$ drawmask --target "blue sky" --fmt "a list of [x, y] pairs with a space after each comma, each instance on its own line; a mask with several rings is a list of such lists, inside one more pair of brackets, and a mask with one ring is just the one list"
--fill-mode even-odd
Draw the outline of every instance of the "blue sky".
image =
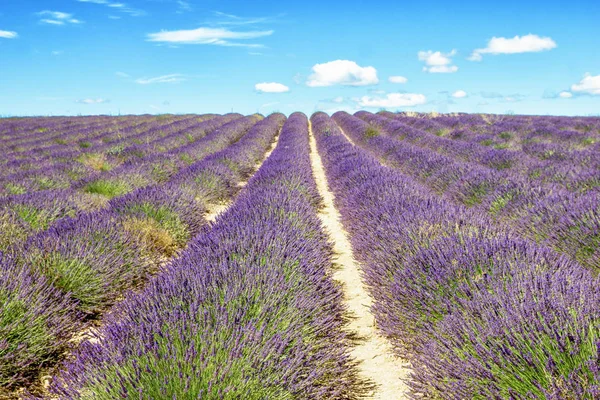
[[237, 112], [244, 113], [281, 111], [285, 113], [368, 109], [375, 112], [380, 109], [449, 112], [473, 112], [570, 115], [599, 115], [600, 107], [600, 2], [593, 0], [553, 1], [453, 2], [432, 0], [427, 2], [373, 1], [305, 1], [301, 2], [186, 0], [91, 0], [3, 1], [0, 5], [0, 115], [46, 115]]

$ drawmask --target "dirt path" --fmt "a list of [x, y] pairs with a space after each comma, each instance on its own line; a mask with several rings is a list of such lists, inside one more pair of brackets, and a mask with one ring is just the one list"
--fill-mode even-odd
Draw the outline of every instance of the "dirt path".
[[362, 376], [375, 384], [375, 388], [366, 398], [372, 399], [391, 400], [407, 398], [408, 388], [405, 382], [410, 372], [408, 364], [404, 363], [393, 355], [391, 344], [377, 332], [374, 317], [370, 310], [373, 300], [363, 284], [359, 267], [352, 255], [352, 251], [348, 236], [340, 221], [340, 215], [334, 204], [334, 194], [329, 190], [321, 159], [317, 152], [316, 143], [310, 124], [309, 126], [312, 168], [319, 192], [323, 198], [325, 206], [319, 215], [334, 244], [334, 250], [337, 256], [337, 262], [341, 268], [334, 273], [334, 278], [342, 284], [345, 297], [344, 301], [347, 308], [353, 317], [346, 330], [357, 335], [360, 339], [351, 351], [351, 355], [359, 362], [359, 368]]

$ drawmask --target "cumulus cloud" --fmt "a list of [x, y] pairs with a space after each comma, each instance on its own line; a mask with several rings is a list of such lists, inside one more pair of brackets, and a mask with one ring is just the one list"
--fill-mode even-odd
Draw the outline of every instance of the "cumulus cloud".
[[472, 61], [482, 61], [482, 54], [491, 54], [495, 55], [502, 54], [511, 54], [546, 51], [556, 48], [557, 46], [554, 40], [549, 37], [542, 37], [532, 34], [521, 36], [516, 36], [512, 38], [494, 37], [488, 41], [487, 47], [474, 50], [468, 59]]
[[455, 98], [463, 98], [467, 97], [467, 93], [463, 90], [458, 90], [453, 93], [452, 92], [452, 97]]
[[136, 83], [144, 85], [158, 83], [178, 83], [186, 80], [185, 76], [181, 74], [168, 74], [170, 75], [165, 75], [152, 78], [140, 78], [135, 81]]
[[409, 80], [405, 77], [403, 76], [390, 76], [388, 79], [388, 81], [392, 83], [396, 83], [403, 84], [407, 82]]
[[74, 18], [72, 14], [58, 11], [53, 11], [45, 10], [37, 13], [37, 15], [44, 17], [39, 22], [52, 25], [79, 24], [83, 22], [79, 20]]
[[11, 39], [17, 38], [18, 36], [17, 32], [12, 31], [0, 30], [0, 38]]
[[453, 73], [458, 71], [458, 67], [452, 64], [452, 57], [456, 55], [456, 50], [453, 50], [449, 53], [443, 53], [439, 51], [434, 52], [430, 50], [428, 51], [418, 51], [418, 59], [425, 62], [425, 66], [423, 67], [423, 71], [431, 73]]
[[558, 96], [561, 98], [569, 98], [573, 97], [573, 95], [572, 93], [567, 91], [562, 91], [564, 92], [560, 92]]
[[583, 78], [580, 82], [572, 85], [570, 90], [573, 92], [581, 93], [595, 95], [600, 95], [600, 75], [593, 76], [587, 72]]
[[255, 84], [255, 90], [262, 93], [281, 93], [288, 92], [290, 88], [280, 83], [272, 82], [262, 82], [264, 83], [259, 83]]
[[92, 98], [88, 99], [84, 99], [76, 100], [76, 103], [85, 104], [87, 105], [96, 104], [108, 103], [110, 101], [105, 99], [100, 98], [96, 99], [90, 99]]
[[426, 98], [423, 94], [405, 93], [390, 93], [383, 97], [376, 97], [364, 96], [360, 98], [359, 105], [363, 107], [387, 108], [410, 107], [427, 103], [426, 102]]
[[234, 31], [224, 28], [212, 28], [202, 27], [197, 29], [187, 30], [163, 31], [155, 33], [151, 33], [147, 35], [147, 40], [153, 42], [157, 42], [175, 44], [199, 44], [229, 46], [258, 47], [264, 47], [260, 44], [250, 44], [237, 42], [236, 40], [242, 40], [253, 39], [268, 36], [273, 34], [274, 30], [260, 31], [250, 31], [240, 32]]
[[376, 69], [371, 66], [363, 67], [359, 66], [356, 62], [347, 60], [337, 60], [312, 66], [313, 73], [308, 77], [306, 84], [310, 87], [321, 87], [337, 85], [358, 86], [374, 85], [379, 82]]

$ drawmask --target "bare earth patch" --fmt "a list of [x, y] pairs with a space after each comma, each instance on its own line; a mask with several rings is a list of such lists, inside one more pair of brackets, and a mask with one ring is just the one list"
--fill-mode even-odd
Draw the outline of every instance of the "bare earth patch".
[[359, 364], [358, 367], [363, 378], [372, 382], [375, 386], [366, 398], [391, 400], [407, 398], [408, 388], [406, 383], [411, 369], [408, 364], [394, 356], [391, 344], [377, 330], [374, 317], [370, 310], [373, 300], [367, 291], [362, 281], [359, 266], [352, 256], [352, 250], [347, 234], [340, 221], [340, 215], [334, 204], [334, 194], [328, 189], [327, 181], [322, 163], [317, 151], [315, 138], [309, 125], [311, 153], [311, 160], [314, 176], [325, 206], [321, 211], [319, 215], [334, 244], [334, 250], [337, 256], [337, 262], [342, 267], [334, 274], [334, 278], [343, 285], [345, 305], [353, 318], [347, 327], [349, 333], [356, 335], [359, 339], [352, 349], [351, 354]]

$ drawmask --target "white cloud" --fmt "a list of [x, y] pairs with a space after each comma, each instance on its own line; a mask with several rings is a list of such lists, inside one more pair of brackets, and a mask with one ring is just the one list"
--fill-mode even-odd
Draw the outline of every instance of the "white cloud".
[[320, 87], [336, 85], [359, 86], [373, 85], [379, 82], [376, 69], [371, 66], [363, 67], [359, 66], [356, 62], [347, 60], [337, 60], [312, 66], [313, 73], [308, 77], [306, 84], [310, 87]]
[[17, 38], [18, 36], [17, 32], [11, 31], [0, 30], [0, 38], [11, 39]]
[[192, 8], [189, 2], [181, 0], [179, 0], [177, 1], [178, 9], [178, 13], [180, 13], [190, 11], [192, 10]]
[[129, 78], [130, 76], [129, 74], [119, 71], [115, 73], [115, 75], [121, 78]]
[[62, 51], [53, 51], [50, 53], [54, 56], [62, 55], [65, 52], [61, 50]]
[[600, 95], [600, 75], [593, 76], [587, 72], [583, 78], [580, 82], [571, 86], [571, 91], [575, 92], [584, 93], [595, 95]]
[[390, 93], [385, 96], [385, 98], [375, 98], [368, 96], [361, 97], [358, 104], [363, 107], [389, 108], [408, 107], [424, 104], [426, 103], [426, 98], [423, 94], [405, 93]]
[[135, 81], [136, 83], [144, 85], [148, 84], [161, 83], [178, 83], [186, 80], [185, 76], [181, 74], [168, 74], [170, 75], [165, 75], [157, 77], [151, 78], [140, 78]]
[[45, 16], [47, 18], [43, 18], [39, 21], [42, 23], [54, 25], [76, 24], [80, 24], [84, 22], [74, 18], [72, 14], [58, 11], [54, 11], [45, 10], [37, 13], [37, 15], [41, 16]]
[[[107, 0], [76, 0], [79, 2], [96, 4], [100, 5], [104, 5], [108, 7], [116, 9], [121, 12], [126, 13], [132, 16], [143, 16], [147, 13], [143, 10], [137, 9], [130, 7], [126, 4], [122, 3], [114, 3]], [[108, 18], [116, 19], [116, 17], [110, 17]]]
[[336, 97], [333, 100], [334, 103], [338, 103], [339, 104], [344, 102], [344, 97], [340, 96]]
[[443, 53], [439, 51], [434, 52], [430, 50], [428, 51], [418, 51], [418, 58], [420, 61], [424, 61], [426, 65], [423, 67], [423, 71], [431, 73], [453, 73], [458, 71], [458, 66], [452, 65], [452, 57], [456, 54], [456, 50], [453, 50], [449, 53]]
[[203, 27], [190, 30], [162, 31], [157, 33], [151, 33], [147, 35], [148, 40], [154, 42], [176, 43], [183, 44], [202, 44], [228, 46], [263, 47], [259, 44], [248, 44], [233, 42], [231, 40], [242, 40], [259, 38], [271, 35], [274, 31], [270, 30], [266, 31], [255, 31], [237, 32], [231, 31], [225, 28], [208, 28]]
[[463, 90], [458, 90], [453, 93], [452, 92], [452, 97], [455, 98], [463, 98], [467, 97], [467, 93]]
[[572, 93], [567, 91], [562, 91], [564, 92], [560, 92], [558, 96], [561, 98], [569, 98], [573, 97], [573, 95]]
[[502, 54], [512, 54], [532, 52], [538, 52], [550, 50], [556, 48], [557, 46], [554, 40], [549, 37], [542, 37], [532, 34], [521, 36], [516, 36], [512, 38], [497, 37], [493, 37], [489, 40], [486, 48], [478, 49], [474, 50], [472, 54], [468, 58], [468, 60], [475, 61], [482, 61], [482, 54], [491, 54], [495, 55]]
[[267, 83], [268, 82], [264, 82], [262, 83], [257, 83], [255, 86], [255, 90], [259, 92], [266, 93], [281, 93], [288, 92], [290, 88], [280, 83], [273, 82]]
[[58, 20], [45, 19], [41, 19], [40, 22], [43, 23], [53, 25], [64, 25], [64, 21]]
[[391, 76], [387, 79], [392, 83], [396, 83], [403, 84], [407, 82], [409, 80], [405, 77], [401, 76]]
[[243, 17], [239, 16], [218, 11], [214, 11], [214, 15], [220, 18], [216, 21], [210, 21], [207, 23], [211, 25], [230, 26], [239, 26], [248, 25], [263, 24], [268, 23], [275, 22], [279, 16], [273, 17]]
[[76, 100], [77, 103], [89, 105], [94, 104], [100, 104], [109, 102], [109, 100], [99, 98], [97, 99], [84, 99]]

